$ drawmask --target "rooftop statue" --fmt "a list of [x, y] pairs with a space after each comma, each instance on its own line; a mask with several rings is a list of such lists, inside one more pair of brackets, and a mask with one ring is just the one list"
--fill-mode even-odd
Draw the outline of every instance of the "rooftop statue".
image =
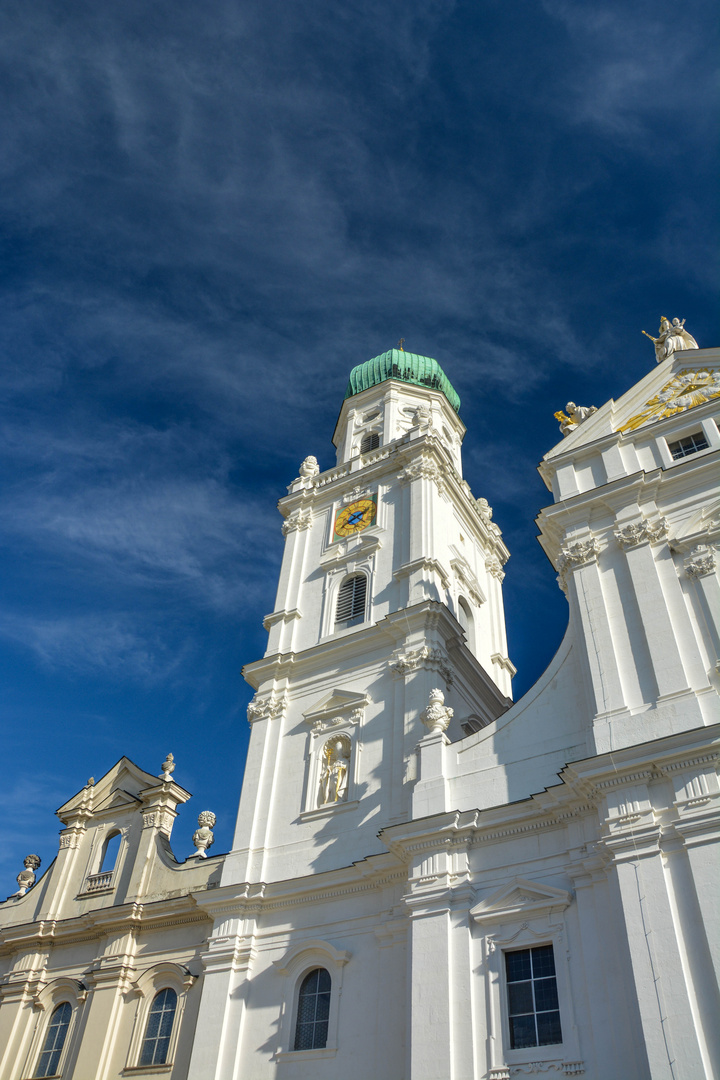
[[692, 335], [684, 329], [685, 319], [681, 320], [674, 318], [671, 324], [667, 317], [661, 316], [658, 337], [654, 337], [643, 330], [642, 333], [653, 341], [656, 355], [656, 361], [659, 363], [666, 359], [675, 352], [699, 348], [698, 344]]
[[588, 407], [578, 406], [571, 402], [567, 402], [564, 413], [561, 409], [554, 414], [556, 419], [560, 422], [560, 430], [564, 437], [570, 434], [582, 423], [597, 411], [597, 406]]
[[21, 871], [16, 880], [19, 887], [17, 892], [13, 894], [11, 898], [24, 896], [31, 887], [35, 884], [36, 878], [35, 872], [39, 867], [41, 863], [40, 857], [34, 854], [29, 854], [24, 860], [25, 870]]

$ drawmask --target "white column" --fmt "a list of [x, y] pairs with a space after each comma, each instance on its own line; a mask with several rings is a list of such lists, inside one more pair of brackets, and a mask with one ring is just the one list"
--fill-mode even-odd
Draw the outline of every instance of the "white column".
[[453, 994], [450, 939], [451, 931], [451, 912], [448, 892], [444, 888], [434, 895], [418, 888], [417, 892], [406, 897], [411, 921], [408, 976], [409, 1000], [408, 1064], [407, 1069], [408, 1080], [452, 1080], [454, 1074], [452, 1044], [453, 1026], [451, 1013]]
[[247, 1005], [248, 977], [255, 953], [251, 937], [240, 935], [241, 920], [225, 918], [218, 921], [203, 958], [205, 973], [187, 1080], [234, 1080], [240, 1076], [240, 1050], [242, 1042], [242, 1029]]
[[592, 705], [597, 715], [603, 716], [624, 710], [626, 706], [603, 593], [598, 565], [595, 558], [566, 571], [571, 609], [581, 624], [581, 632], [577, 639], [584, 643], [594, 699]]
[[612, 853], [620, 894], [643, 1038], [652, 1080], [713, 1080], [712, 1073], [708, 1073], [698, 1039], [670, 902], [659, 847], [659, 829], [651, 827], [614, 835], [603, 844]]

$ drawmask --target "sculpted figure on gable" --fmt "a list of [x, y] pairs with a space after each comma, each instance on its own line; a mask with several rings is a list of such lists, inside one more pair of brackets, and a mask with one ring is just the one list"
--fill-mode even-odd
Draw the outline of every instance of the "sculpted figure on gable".
[[698, 348], [698, 344], [692, 335], [684, 329], [685, 319], [681, 320], [674, 318], [671, 324], [667, 317], [661, 316], [658, 337], [654, 337], [646, 332], [641, 331], [654, 342], [657, 363], [659, 363], [666, 359], [675, 352]]

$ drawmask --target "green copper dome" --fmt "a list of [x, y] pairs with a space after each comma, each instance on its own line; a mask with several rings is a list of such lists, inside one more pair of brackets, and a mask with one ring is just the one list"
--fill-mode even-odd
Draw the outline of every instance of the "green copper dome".
[[392, 349], [352, 369], [344, 398], [346, 399], [388, 379], [396, 379], [442, 392], [457, 413], [460, 407], [460, 399], [441, 367], [435, 359], [415, 354], [398, 349]]

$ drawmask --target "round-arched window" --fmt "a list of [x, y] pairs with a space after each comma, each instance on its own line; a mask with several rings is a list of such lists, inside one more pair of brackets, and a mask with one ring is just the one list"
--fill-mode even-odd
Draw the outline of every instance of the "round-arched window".
[[114, 870], [121, 843], [122, 837], [120, 832], [115, 832], [108, 837], [105, 843], [100, 871], [101, 873]]
[[379, 447], [380, 443], [380, 436], [376, 431], [363, 436], [360, 447], [360, 453], [363, 454], [367, 453]]
[[349, 627], [360, 623], [365, 620], [367, 581], [366, 575], [361, 573], [352, 575], [344, 580], [338, 592], [336, 612], [336, 626], [341, 627]]
[[167, 1064], [170, 1041], [177, 1004], [177, 993], [171, 988], [167, 988], [160, 991], [152, 1001], [140, 1055], [140, 1066]]
[[301, 984], [298, 997], [297, 1016], [294, 1045], [294, 1050], [322, 1049], [326, 1047], [328, 1034], [331, 990], [331, 977], [325, 968], [316, 968], [306, 975]]
[[61, 1054], [66, 1040], [72, 1014], [72, 1008], [69, 1002], [63, 1002], [56, 1007], [51, 1015], [42, 1049], [34, 1075], [37, 1078], [55, 1076], [58, 1071]]
[[467, 646], [471, 652], [475, 653], [475, 645], [474, 622], [473, 615], [469, 605], [463, 597], [458, 598], [458, 620], [465, 634]]

